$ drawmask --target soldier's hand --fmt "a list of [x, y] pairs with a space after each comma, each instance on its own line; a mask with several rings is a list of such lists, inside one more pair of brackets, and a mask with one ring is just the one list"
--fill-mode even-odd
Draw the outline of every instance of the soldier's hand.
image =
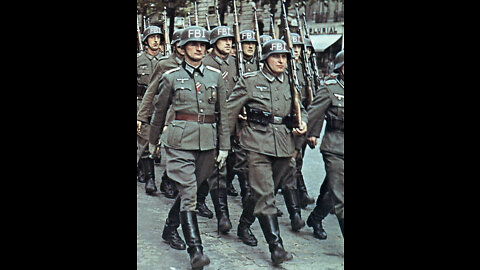
[[140, 134], [141, 130], [142, 122], [137, 120], [137, 134]]
[[308, 137], [306, 140], [306, 142], [311, 149], [314, 149], [316, 147], [317, 143], [317, 138], [315, 137]]
[[218, 167], [219, 171], [225, 164], [226, 160], [228, 156], [228, 151], [224, 150], [219, 150], [219, 153], [217, 157], [216, 162], [219, 163]]
[[306, 123], [302, 121], [300, 124], [301, 125], [297, 128], [294, 128], [292, 132], [293, 132], [294, 135], [299, 136], [305, 134], [307, 131], [307, 127]]

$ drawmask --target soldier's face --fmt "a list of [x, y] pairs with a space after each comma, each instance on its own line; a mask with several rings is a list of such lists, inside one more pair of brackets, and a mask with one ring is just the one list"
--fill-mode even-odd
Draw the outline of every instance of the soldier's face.
[[295, 45], [293, 46], [294, 48], [294, 55], [296, 60], [298, 60], [300, 56], [301, 48], [302, 48], [301, 45]]
[[287, 55], [284, 53], [278, 53], [276, 54], [271, 54], [267, 59], [267, 63], [271, 70], [275, 73], [282, 73], [285, 71], [287, 60]]
[[206, 43], [202, 42], [198, 42], [192, 41], [194, 42], [189, 42], [184, 46], [185, 56], [196, 62], [201, 61], [205, 53], [206, 49]]
[[307, 47], [307, 57], [310, 57], [312, 52], [312, 48], [311, 47]]
[[230, 52], [232, 48], [232, 42], [233, 44], [232, 38], [221, 38], [217, 40], [216, 45], [217, 50], [220, 54], [224, 55], [228, 55]]
[[159, 34], [153, 34], [155, 35], [150, 35], [147, 39], [147, 43], [150, 49], [154, 50], [158, 50], [160, 49], [161, 37]]
[[252, 57], [254, 54], [256, 46], [256, 43], [254, 42], [243, 42], [242, 45], [242, 49], [244, 54], [249, 57]]

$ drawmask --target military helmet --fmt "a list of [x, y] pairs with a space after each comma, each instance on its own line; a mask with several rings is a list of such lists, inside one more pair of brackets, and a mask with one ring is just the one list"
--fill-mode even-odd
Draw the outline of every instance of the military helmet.
[[[291, 33], [292, 45], [303, 45], [302, 41], [301, 43], [300, 35], [296, 33]], [[285, 37], [283, 36], [280, 38], [283, 40], [285, 40]]]
[[240, 35], [240, 42], [257, 42], [256, 38], [256, 34], [255, 31], [251, 30], [244, 30], [239, 33]]
[[335, 64], [334, 70], [332, 70], [336, 73], [339, 73], [341, 68], [344, 64], [344, 50], [341, 50], [340, 52], [336, 54], [334, 62]]
[[187, 42], [191, 42], [195, 41], [200, 42], [204, 42], [208, 44], [209, 41], [207, 35], [207, 31], [204, 27], [198, 26], [191, 26], [184, 29], [183, 30], [180, 36], [180, 41], [178, 45], [176, 46], [180, 47], [184, 46]]
[[288, 57], [290, 52], [287, 48], [287, 44], [285, 41], [278, 39], [273, 39], [264, 43], [262, 47], [262, 57], [259, 61], [264, 61], [272, 54], [282, 53], [286, 53]]
[[272, 36], [268, 35], [267, 35], [263, 34], [265, 35], [260, 35], [260, 40], [262, 46], [265, 42], [266, 42], [273, 39]]
[[226, 38], [231, 37], [229, 38], [234, 38], [233, 31], [230, 27], [226, 26], [218, 26], [214, 28], [213, 28], [210, 33], [210, 44], [212, 45], [216, 43], [218, 39], [222, 38]]
[[180, 41], [181, 34], [183, 30], [184, 29], [178, 29], [177, 31], [176, 29], [172, 35], [171, 45], [174, 45], [175, 43]]
[[143, 42], [145, 42], [150, 35], [158, 34], [161, 35], [163, 34], [160, 27], [156, 26], [148, 26], [143, 33], [142, 43]]
[[313, 45], [310, 39], [306, 38], [305, 39], [305, 45], [307, 48], [310, 47], [313, 49], [314, 49]]

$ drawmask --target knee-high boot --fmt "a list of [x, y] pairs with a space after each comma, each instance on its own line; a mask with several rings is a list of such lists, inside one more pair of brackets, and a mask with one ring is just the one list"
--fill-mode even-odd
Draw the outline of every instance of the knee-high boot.
[[180, 213], [180, 218], [182, 229], [185, 239], [187, 246], [188, 246], [187, 251], [190, 256], [190, 263], [193, 269], [202, 269], [206, 265], [210, 264], [210, 260], [209, 257], [203, 254], [203, 248], [199, 230], [198, 225], [196, 213], [195, 211], [184, 211]]
[[145, 190], [148, 195], [151, 195], [157, 191], [157, 188], [155, 184], [155, 180], [154, 163], [153, 159], [149, 158], [145, 158], [143, 162], [143, 163], [145, 170], [145, 175], [146, 179]]
[[307, 225], [313, 228], [313, 233], [314, 237], [322, 240], [327, 239], [327, 234], [323, 227], [322, 222], [325, 217], [329, 214], [332, 209], [334, 209], [334, 204], [332, 199], [331, 194], [327, 186], [325, 181], [321, 188], [320, 193], [317, 200], [316, 206], [309, 216], [307, 220]]
[[185, 243], [178, 233], [177, 229], [180, 225], [180, 202], [181, 200], [179, 196], [178, 196], [169, 212], [168, 217], [166, 221], [162, 235], [162, 237], [172, 248], [180, 250], [185, 250], [186, 248]]
[[292, 229], [293, 231], [297, 231], [304, 227], [306, 223], [302, 220], [301, 215], [301, 209], [299, 206], [298, 201], [297, 194], [296, 190], [292, 189], [283, 189], [282, 193], [284, 197], [286, 206], [290, 217]]
[[231, 220], [230, 222], [229, 216], [229, 212], [227, 200], [227, 190], [225, 189], [216, 189], [210, 191], [211, 197], [214, 205], [215, 211], [216, 216], [218, 221], [218, 231], [224, 234], [228, 233], [232, 227]]
[[297, 187], [299, 203], [300, 208], [305, 208], [308, 206], [307, 205], [315, 203], [315, 199], [309, 196], [307, 190], [304, 180], [303, 176], [300, 172], [298, 175], [297, 173]]
[[237, 236], [241, 239], [244, 244], [251, 246], [257, 246], [258, 242], [256, 238], [253, 234], [250, 229], [251, 225], [255, 222], [255, 216], [253, 215], [255, 206], [255, 201], [251, 195], [246, 199], [240, 219], [237, 231]]
[[293, 259], [293, 256], [289, 252], [285, 251], [283, 246], [283, 242], [281, 238], [278, 223], [278, 219], [276, 215], [260, 215], [256, 217], [259, 218], [258, 219], [266, 240], [268, 244], [271, 255], [272, 262], [275, 264], [279, 264], [286, 261]]

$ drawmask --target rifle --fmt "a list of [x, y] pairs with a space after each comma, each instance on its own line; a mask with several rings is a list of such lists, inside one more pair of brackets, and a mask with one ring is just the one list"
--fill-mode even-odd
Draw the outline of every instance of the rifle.
[[236, 6], [236, 2], [237, 1], [233, 0], [234, 10], [234, 32], [235, 40], [234, 40], [236, 47], [236, 58], [237, 66], [239, 70], [239, 76], [243, 76], [245, 72], [245, 67], [243, 61], [243, 52], [240, 40], [240, 34], [238, 16]]
[[141, 52], [145, 49], [143, 49], [143, 45], [141, 36], [139, 23], [138, 16], [137, 14], [137, 35], [139, 43], [140, 52]]
[[[313, 70], [315, 86], [315, 89], [318, 89], [321, 85], [321, 77], [318, 68], [316, 54], [314, 49], [313, 49], [310, 57], [313, 64]], [[305, 28], [305, 34], [306, 38], [310, 39], [309, 31], [308, 27], [306, 23], [306, 16], [304, 11], [302, 15], [303, 19], [303, 25]], [[305, 1], [303, 4], [305, 5]]]
[[274, 20], [273, 19], [274, 15], [272, 14], [270, 14], [270, 29], [271, 27], [270, 33], [273, 39], [276, 39], [274, 24]]
[[209, 21], [208, 14], [207, 13], [205, 14], [206, 22], [207, 30], [210, 31], [211, 31], [211, 29]]
[[295, 7], [297, 20], [299, 25], [299, 29], [300, 41], [303, 43], [300, 56], [302, 64], [304, 77], [307, 83], [307, 90], [306, 88], [307, 96], [307, 104], [304, 104], [306, 109], [313, 101], [312, 85], [311, 80], [312, 76], [311, 65], [309, 59], [307, 55], [307, 49], [304, 36], [304, 31], [302, 26], [298, 9], [298, 3], [295, 3]]
[[188, 12], [187, 15], [188, 20], [188, 24], [189, 28], [191, 25], [192, 27], [190, 17], [190, 12]]
[[198, 26], [199, 24], [198, 14], [197, 1], [195, 1], [194, 4], [194, 9], [195, 21], [195, 25]]
[[258, 23], [256, 10], [256, 6], [254, 2], [252, 2], [252, 6], [254, 14], [255, 24], [255, 29], [257, 44], [257, 59], [258, 70], [260, 70], [260, 60], [262, 56], [262, 52], [260, 36]]
[[215, 10], [217, 19], [218, 25], [219, 26], [223, 25], [221, 23], [218, 7], [218, 4], [216, 7], [216, 12]]
[[172, 54], [172, 50], [170, 42], [169, 32], [169, 28], [167, 25], [167, 14], [166, 7], [164, 7], [163, 16], [164, 22], [163, 26], [164, 32], [165, 50], [164, 55], [167, 56], [171, 55]]
[[285, 40], [287, 44], [287, 48], [290, 52], [289, 64], [287, 62], [288, 70], [288, 76], [291, 93], [292, 99], [292, 124], [293, 128], [299, 128], [301, 121], [301, 111], [299, 97], [298, 87], [299, 85], [297, 76], [297, 72], [294, 54], [293, 44], [289, 27], [288, 23], [287, 12], [285, 6], [285, 0], [282, 0], [282, 11], [285, 24], [284, 34]]

